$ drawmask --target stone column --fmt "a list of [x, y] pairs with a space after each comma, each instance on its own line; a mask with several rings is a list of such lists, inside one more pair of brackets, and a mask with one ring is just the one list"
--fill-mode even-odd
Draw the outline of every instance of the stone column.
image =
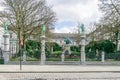
[[51, 55], [53, 52], [53, 45], [51, 48]]
[[3, 48], [4, 52], [3, 50], [3, 55], [5, 63], [8, 63], [9, 61], [9, 57], [10, 53], [9, 48], [10, 44], [9, 46], [10, 42], [9, 44], [9, 36], [10, 38], [9, 33], [5, 34], [3, 34], [4, 40], [4, 50]]
[[101, 60], [101, 62], [105, 62], [105, 55], [104, 51], [102, 51]]
[[86, 38], [85, 34], [82, 34], [81, 37], [81, 64], [85, 64], [85, 36]]
[[62, 53], [61, 58], [62, 60], [60, 61], [64, 62], [65, 56], [65, 49]]
[[69, 56], [71, 54], [70, 45], [68, 44], [66, 44], [66, 51], [67, 49]]
[[45, 36], [41, 36], [41, 64], [44, 65], [46, 60], [45, 49]]
[[26, 53], [27, 53], [24, 49], [23, 54], [23, 62], [26, 62]]

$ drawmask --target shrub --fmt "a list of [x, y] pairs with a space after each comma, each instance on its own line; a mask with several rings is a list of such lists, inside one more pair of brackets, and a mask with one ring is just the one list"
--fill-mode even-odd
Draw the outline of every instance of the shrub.
[[59, 58], [61, 57], [62, 51], [55, 51], [52, 53], [52, 57]]
[[120, 60], [120, 51], [119, 51], [117, 53], [116, 51], [114, 58], [115, 56], [115, 60]]
[[91, 48], [91, 51], [96, 51], [97, 48], [99, 51], [105, 51], [107, 53], [113, 53], [115, 49], [115, 44], [112, 42], [108, 40], [103, 40], [101, 41], [94, 41], [90, 42], [87, 46], [86, 44], [86, 52], [88, 53]]
[[86, 57], [92, 59], [96, 58], [96, 53], [92, 51], [93, 52], [90, 52], [86, 53]]
[[53, 51], [62, 51], [62, 47], [56, 43], [53, 43]]
[[80, 47], [76, 46], [70, 46], [70, 50], [76, 52], [80, 52]]
[[80, 52], [72, 51], [70, 55], [70, 58], [80, 58]]

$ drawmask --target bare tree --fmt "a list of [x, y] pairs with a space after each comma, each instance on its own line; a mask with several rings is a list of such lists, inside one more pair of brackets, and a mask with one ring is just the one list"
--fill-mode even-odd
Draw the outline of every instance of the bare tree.
[[96, 34], [98, 27], [96, 23], [95, 22], [91, 22], [88, 28], [88, 29], [90, 32], [88, 35], [89, 38], [90, 36], [91, 40], [91, 41], [95, 41], [96, 38], [97, 40], [97, 35]]
[[30, 35], [35, 34], [40, 34], [40, 27], [43, 27], [41, 26], [46, 25], [48, 27], [53, 25], [56, 19], [55, 18], [55, 14], [52, 10], [51, 7], [46, 6], [46, 1], [44, 0], [4, 0], [1, 5], [5, 7], [4, 11], [1, 11], [0, 13], [0, 17], [2, 17], [7, 23], [8, 21], [9, 27], [9, 29], [15, 32], [18, 36], [19, 41], [22, 40], [24, 44], [25, 41]]
[[75, 30], [76, 34], [75, 32], [76, 36], [76, 42], [79, 46], [80, 45], [81, 37], [81, 29], [80, 28], [81, 24], [82, 23], [78, 22]]
[[105, 14], [104, 15], [102, 19], [101, 24], [104, 24], [103, 28], [104, 27], [103, 29], [107, 29], [103, 32], [107, 31], [106, 32], [106, 33], [110, 33], [110, 34], [112, 38], [110, 38], [116, 42], [116, 47], [118, 44], [118, 39], [120, 28], [119, 30], [120, 26], [120, 0], [100, 0], [100, 2], [101, 2], [99, 6], [101, 11]]

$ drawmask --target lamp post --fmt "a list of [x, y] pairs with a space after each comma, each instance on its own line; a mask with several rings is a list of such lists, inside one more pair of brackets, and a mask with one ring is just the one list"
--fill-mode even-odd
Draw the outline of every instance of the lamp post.
[[18, 33], [19, 41], [19, 46], [20, 58], [20, 70], [22, 70], [22, 50], [23, 42], [21, 38], [21, 27], [18, 26], [19, 28], [18, 27], [19, 31], [19, 35]]
[[22, 48], [23, 44], [22, 40], [20, 40], [20, 70], [22, 70]]

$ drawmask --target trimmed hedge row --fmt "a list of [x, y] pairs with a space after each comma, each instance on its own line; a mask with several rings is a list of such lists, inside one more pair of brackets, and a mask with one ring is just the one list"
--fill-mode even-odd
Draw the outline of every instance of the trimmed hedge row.
[[111, 41], [107, 40], [104, 40], [100, 41], [94, 41], [90, 42], [87, 46], [86, 44], [86, 51], [88, 54], [89, 50], [94, 51], [98, 50], [99, 51], [105, 51], [107, 53], [113, 53], [114, 52], [116, 48], [114, 43]]
[[[72, 50], [71, 54], [67, 55], [68, 56], [70, 57], [68, 58], [75, 58], [80, 57], [80, 53], [78, 52], [73, 52]], [[52, 55], [51, 56], [51, 57], [60, 58], [62, 54], [62, 51], [54, 51]], [[66, 55], [66, 54], [65, 53], [65, 55]]]
[[[105, 53], [105, 59], [110, 59], [118, 61], [120, 60], [120, 52], [115, 52], [117, 53]], [[86, 58], [91, 59], [97, 60], [101, 60], [101, 52], [98, 54], [97, 54], [94, 52], [88, 52], [90, 53], [86, 53]]]
[[[89, 59], [95, 59], [100, 60], [101, 58], [101, 52], [103, 49], [103, 47], [106, 54], [105, 55], [105, 59], [109, 59], [120, 60], [120, 52], [114, 53], [115, 47], [115, 46], [111, 41], [105, 40], [104, 41], [100, 41], [96, 42], [97, 41], [91, 42], [86, 46], [86, 58]], [[41, 46], [40, 42], [37, 42], [35, 41], [30, 40], [26, 42], [27, 56], [34, 58], [35, 58], [39, 59], [41, 54]], [[60, 46], [56, 43], [54, 43], [46, 42], [46, 47], [45, 45], [46, 53], [47, 58], [61, 58], [62, 51], [62, 47]], [[71, 54], [70, 55], [66, 55], [70, 57], [67, 58], [80, 58], [80, 46], [72, 46], [70, 47], [71, 51]], [[100, 54], [96, 54], [96, 49], [98, 49], [99, 53]], [[53, 47], [53, 53], [51, 53], [51, 47]], [[92, 49], [91, 50], [91, 51], [88, 50]]]

